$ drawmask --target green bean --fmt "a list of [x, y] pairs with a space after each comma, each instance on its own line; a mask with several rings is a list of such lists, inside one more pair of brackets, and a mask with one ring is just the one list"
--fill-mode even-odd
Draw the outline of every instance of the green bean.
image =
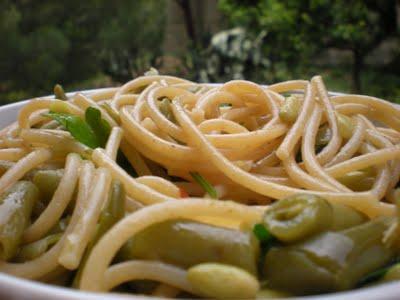
[[333, 204], [320, 197], [308, 194], [298, 194], [280, 200], [271, 205], [269, 209], [265, 212], [263, 219], [263, 223], [271, 234], [281, 241], [288, 243], [295, 242], [328, 229], [333, 230], [340, 230], [363, 223], [367, 218], [362, 214], [354, 209], [341, 204]]
[[65, 93], [63, 88], [60, 84], [56, 84], [54, 87], [54, 95], [56, 99], [63, 100], [68, 100], [68, 98]]
[[313, 234], [328, 228], [331, 224], [332, 218], [332, 209], [327, 201], [317, 196], [306, 194], [298, 194], [280, 200], [274, 203], [266, 212], [263, 218], [263, 222], [271, 234], [280, 240], [286, 242], [291, 242], [302, 239]]
[[63, 173], [63, 169], [59, 169], [57, 170], [40, 170], [35, 173], [32, 180], [33, 182], [39, 189], [41, 197], [41, 201], [46, 204], [52, 199], [53, 195], [59, 184], [61, 180]]
[[125, 191], [123, 186], [120, 182], [115, 180], [112, 185], [112, 189], [109, 195], [108, 201], [106, 205], [99, 218], [98, 226], [97, 227], [95, 236], [93, 239], [93, 244], [112, 227], [118, 221], [123, 218], [125, 211]]
[[354, 191], [363, 191], [370, 190], [372, 187], [375, 181], [375, 174], [372, 175], [371, 171], [369, 170], [359, 170], [357, 171], [353, 171], [341, 177], [337, 178], [338, 181], [349, 188]]
[[1, 195], [0, 202], [0, 260], [7, 260], [13, 257], [17, 253], [17, 249], [21, 241], [24, 230], [30, 222], [30, 218], [33, 206], [38, 199], [39, 192], [35, 185], [27, 181], [19, 181], [8, 190]]
[[72, 284], [74, 287], [78, 287], [82, 272], [86, 262], [92, 249], [97, 241], [116, 223], [123, 218], [125, 211], [125, 190], [121, 182], [114, 180], [112, 183], [112, 187], [105, 207], [101, 213], [96, 229], [96, 233], [88, 245], [85, 252]]
[[400, 280], [400, 263], [398, 263], [393, 266], [389, 268], [389, 269], [383, 277], [380, 282], [384, 282], [395, 281]]
[[331, 227], [330, 225], [329, 230], [336, 231], [343, 230], [349, 228], [365, 223], [368, 219], [368, 217], [362, 213], [348, 206], [342, 204], [336, 203], [331, 203], [332, 208], [333, 210]]
[[338, 113], [335, 115], [337, 116], [338, 126], [339, 132], [341, 136], [345, 139], [350, 139], [354, 131], [355, 127], [355, 126], [354, 122], [352, 118], [342, 114]]
[[187, 268], [200, 263], [209, 262], [216, 262], [233, 265], [248, 271], [253, 274], [256, 274], [256, 264], [259, 253], [259, 244], [257, 239], [251, 232], [247, 232], [214, 226], [189, 220], [172, 220], [152, 225], [136, 235], [121, 249], [120, 256], [121, 260], [127, 260], [135, 258], [159, 260]]
[[363, 276], [387, 264], [397, 254], [394, 250], [384, 246], [382, 239], [384, 233], [390, 223], [387, 219], [381, 218], [338, 232], [327, 231], [300, 243], [285, 247], [274, 247], [266, 255], [264, 267], [264, 273], [270, 287], [285, 290], [298, 295], [329, 292], [353, 288]]
[[59, 221], [54, 227], [50, 229], [49, 233], [51, 234], [64, 233], [70, 221], [71, 217], [70, 215], [66, 217], [59, 220]]
[[284, 122], [289, 123], [293, 123], [295, 122], [300, 111], [300, 110], [302, 103], [300, 96], [296, 95], [292, 95], [288, 97], [287, 97], [284, 104], [281, 106], [279, 114], [280, 119]]
[[291, 294], [287, 292], [270, 289], [266, 288], [262, 288], [257, 294], [256, 299], [271, 299], [288, 298], [293, 296]]
[[317, 133], [316, 140], [315, 144], [317, 145], [315, 146], [324, 146], [328, 144], [332, 137], [332, 133], [330, 128], [326, 125], [325, 125], [321, 127], [320, 127]]
[[46, 204], [42, 201], [39, 199], [40, 200], [36, 201], [33, 207], [31, 216], [32, 220], [36, 220], [42, 213], [46, 208]]
[[171, 105], [171, 101], [167, 98], [163, 98], [159, 103], [159, 108], [162, 114], [169, 120], [174, 123], [177, 123], [176, 119], [172, 111]]
[[209, 298], [222, 299], [248, 299], [255, 298], [256, 294], [259, 289], [259, 284], [256, 278], [245, 270], [233, 266], [216, 263], [202, 263], [204, 264], [199, 264], [192, 267], [188, 270], [187, 278], [196, 294]]
[[56, 234], [52, 234], [46, 237], [32, 243], [23, 246], [18, 253], [15, 259], [18, 262], [23, 262], [31, 260], [36, 258], [42, 255], [56, 243], [59, 241], [63, 234], [62, 233], [58, 233]]

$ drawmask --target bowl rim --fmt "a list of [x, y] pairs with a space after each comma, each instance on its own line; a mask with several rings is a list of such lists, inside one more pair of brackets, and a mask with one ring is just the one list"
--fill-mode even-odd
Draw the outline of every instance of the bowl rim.
[[[10, 295], [5, 291], [14, 289], [25, 294], [29, 293], [30, 295], [39, 299], [46, 296], [50, 297], [57, 297], [57, 299], [74, 300], [90, 300], [94, 299], [107, 300], [140, 299], [161, 299], [161, 298], [144, 295], [132, 294], [104, 293], [100, 293], [76, 290], [69, 288], [43, 283], [28, 279], [18, 277], [4, 273], [0, 273], [0, 295]], [[362, 299], [366, 300], [379, 299], [397, 299], [400, 289], [400, 282], [390, 282], [375, 286], [367, 287], [346, 291], [334, 293], [292, 298], [286, 298], [293, 299], [314, 300], [318, 299], [325, 300], [345, 300]], [[2, 115], [10, 111], [16, 112], [22, 106], [33, 99], [30, 99], [0, 106], [0, 120]], [[68, 97], [77, 93], [88, 94], [105, 91], [113, 87], [106, 88], [82, 90], [67, 93]], [[330, 92], [331, 95], [343, 95], [343, 93], [334, 92]], [[54, 95], [47, 95], [39, 98], [50, 98]], [[218, 83], [208, 85], [217, 86], [222, 84]], [[382, 298], [383, 294], [386, 298]]]

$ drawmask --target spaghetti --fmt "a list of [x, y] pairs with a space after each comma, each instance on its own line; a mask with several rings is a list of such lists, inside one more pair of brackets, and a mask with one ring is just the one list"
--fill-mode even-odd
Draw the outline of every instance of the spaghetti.
[[[230, 231], [247, 232], [250, 240], [240, 245], [258, 257], [260, 246], [254, 246], [251, 226], [262, 222], [282, 247], [301, 239], [279, 231], [269, 223], [268, 212], [288, 201], [287, 210], [295, 196], [297, 204], [275, 224], [301, 215], [302, 209], [318, 209], [318, 218], [327, 218], [340, 211], [323, 229], [346, 233], [362, 223], [390, 223], [391, 241], [399, 234], [396, 216], [397, 186], [400, 176], [400, 108], [388, 102], [369, 96], [350, 95], [330, 96], [319, 75], [308, 81], [300, 80], [283, 82], [266, 87], [242, 80], [234, 80], [221, 85], [199, 84], [171, 76], [151, 75], [137, 78], [120, 87], [92, 93], [73, 95], [67, 100], [41, 98], [30, 101], [20, 111], [17, 121], [0, 132], [0, 193], [5, 204], [11, 188], [19, 181], [33, 182], [39, 190], [39, 197], [29, 212], [24, 215], [28, 222], [18, 238], [16, 252], [0, 263], [0, 271], [25, 278], [46, 281], [50, 274], [61, 274], [65, 284], [85, 290], [104, 292], [130, 282], [137, 293], [144, 293], [137, 280], [146, 280], [161, 284], [150, 289], [157, 296], [178, 296], [181, 292], [207, 297], [231, 296], [225, 290], [214, 293], [206, 289], [215, 284], [204, 279], [196, 280], [207, 269], [222, 275], [224, 264], [236, 265], [260, 282], [265, 275], [270, 279], [272, 289], [285, 290], [296, 295], [353, 288], [338, 280], [316, 291], [292, 285], [290, 274], [283, 275], [288, 280], [278, 281], [272, 271], [274, 264], [266, 265], [264, 275], [257, 274], [254, 267], [243, 266], [223, 253], [220, 259], [199, 258], [196, 264], [181, 261], [171, 253], [135, 254], [130, 261], [122, 257], [129, 243], [155, 226], [172, 223], [173, 239], [189, 240], [188, 232], [197, 226], [220, 233], [223, 241]], [[3, 237], [5, 224], [1, 219], [12, 211], [4, 212], [0, 203], [0, 249], [10, 240]], [[260, 287], [254, 284], [245, 296], [254, 297]], [[244, 275], [237, 270], [237, 277], [227, 279], [238, 284]], [[56, 243], [46, 244], [50, 234], [57, 234]], [[394, 258], [395, 254], [382, 249], [382, 257]], [[191, 266], [210, 262], [220, 264], [196, 268]], [[309, 231], [300, 233], [302, 241], [312, 235]], [[173, 231], [176, 226], [184, 226], [185, 234]], [[65, 228], [54, 229], [64, 220], [68, 224]], [[41, 182], [38, 175], [47, 176], [49, 182]], [[276, 253], [271, 250], [266, 256], [266, 262]], [[174, 247], [173, 242], [165, 241], [165, 248]], [[132, 253], [141, 253], [134, 244]], [[209, 249], [202, 244], [197, 251]], [[298, 196], [305, 194], [309, 197], [305, 200]], [[286, 97], [295, 97], [294, 101], [287, 101]], [[386, 264], [388, 259], [373, 268]], [[171, 234], [162, 226], [164, 234]], [[184, 253], [185, 245], [177, 253]], [[41, 242], [42, 251], [36, 250]], [[247, 261], [242, 257], [237, 261]]]

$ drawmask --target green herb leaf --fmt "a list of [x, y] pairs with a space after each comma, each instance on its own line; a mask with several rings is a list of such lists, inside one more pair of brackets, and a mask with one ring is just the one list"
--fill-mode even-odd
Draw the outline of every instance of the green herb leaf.
[[168, 98], [164, 98], [160, 101], [159, 106], [159, 108], [161, 112], [167, 119], [176, 124], [177, 122], [173, 113], [171, 106], [171, 102]]
[[257, 223], [259, 224], [255, 224], [253, 228], [253, 232], [258, 239], [259, 241], [263, 243], [271, 241], [273, 238], [273, 237], [263, 224]]
[[101, 115], [101, 111], [99, 109], [92, 107], [88, 107], [85, 112], [85, 119], [87, 123], [95, 134], [96, 135], [101, 147], [105, 146], [109, 135], [111, 131], [111, 127], [106, 120], [102, 119]]
[[197, 183], [213, 198], [216, 199], [218, 198], [217, 192], [213, 186], [203, 177], [198, 173], [196, 172], [190, 172], [190, 174]]
[[260, 244], [260, 255], [258, 261], [258, 270], [260, 274], [263, 274], [263, 268], [265, 261], [265, 257], [270, 248], [277, 244], [277, 240], [274, 237], [267, 229], [263, 224], [259, 223], [256, 223], [253, 228], [253, 232], [257, 239], [259, 240]]
[[93, 149], [102, 146], [98, 138], [95, 133], [92, 129], [84, 120], [77, 116], [65, 113], [60, 113], [50, 112], [44, 115], [55, 120], [63, 126], [66, 130], [70, 132], [75, 139]]

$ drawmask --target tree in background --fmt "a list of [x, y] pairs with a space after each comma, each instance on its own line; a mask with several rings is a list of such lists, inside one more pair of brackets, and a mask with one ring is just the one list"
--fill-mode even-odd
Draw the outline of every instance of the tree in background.
[[98, 49], [104, 72], [115, 80], [123, 82], [143, 74], [150, 66], [157, 67], [161, 64], [162, 49], [165, 21], [166, 17], [164, 13], [165, 2], [161, 0], [156, 0], [150, 1], [143, 0], [139, 1], [124, 1], [126, 5], [114, 5], [111, 9], [112, 16], [101, 29], [98, 36]]
[[334, 48], [351, 51], [353, 60], [352, 65], [353, 90], [357, 91], [362, 91], [361, 80], [361, 74], [363, 70], [366, 56], [385, 40], [398, 34], [396, 8], [396, 0], [374, 1], [376, 0], [338, 1], [315, 0], [310, 2], [308, 17], [312, 23], [308, 24], [306, 29], [312, 42], [319, 44], [319, 49]]
[[90, 0], [83, 1], [77, 0], [61, 1], [43, 0], [39, 1], [27, 0], [1, 0], [0, 5], [0, 33], [2, 37], [2, 47], [0, 47], [0, 94], [2, 102], [17, 100], [30, 95], [48, 94], [56, 81], [82, 88], [79, 84], [82, 80], [92, 79], [97, 76], [107, 74], [114, 81], [126, 81], [152, 66], [160, 55], [164, 20], [163, 7], [164, 1], [152, 0], [122, 1]]
[[276, 66], [285, 67], [288, 71], [298, 65], [308, 65], [312, 56], [319, 55], [324, 49], [333, 48], [351, 51], [353, 57], [352, 70], [353, 89], [361, 92], [361, 84], [360, 75], [364, 65], [365, 57], [385, 39], [391, 36], [395, 36], [397, 32], [396, 19], [396, 0], [376, 1], [371, 0], [365, 1], [360, 0], [350, 1], [340, 0], [336, 1], [328, 0], [307, 0], [303, 1], [291, 0], [282, 1], [276, 0], [220, 0], [220, 8], [227, 16], [233, 26], [241, 26], [255, 35], [262, 30], [266, 30], [267, 34], [264, 39], [264, 54], [271, 62], [271, 73], [274, 80], [281, 80]]

